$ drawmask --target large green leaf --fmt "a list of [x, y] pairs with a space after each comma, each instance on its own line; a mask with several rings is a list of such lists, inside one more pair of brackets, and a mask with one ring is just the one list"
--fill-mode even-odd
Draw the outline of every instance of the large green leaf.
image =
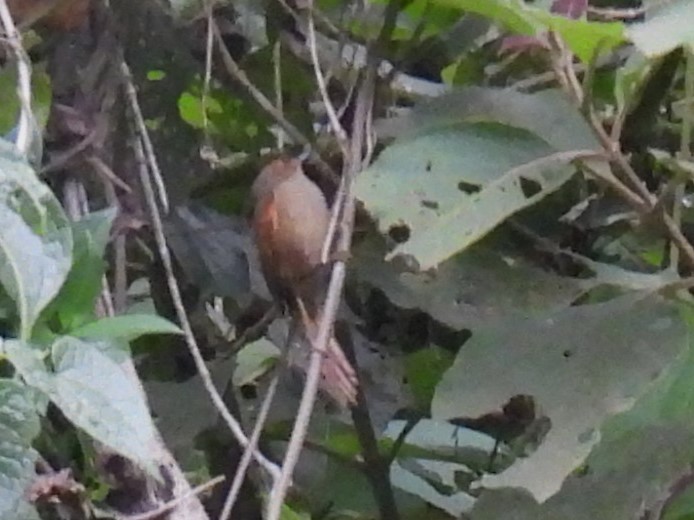
[[59, 293], [46, 311], [47, 316], [57, 314], [64, 331], [68, 331], [93, 317], [95, 299], [102, 289], [102, 278], [105, 268], [104, 253], [109, 240], [113, 220], [118, 212], [113, 208], [88, 214], [78, 221], [72, 223], [72, 228], [74, 240], [73, 263], [67, 278]]
[[76, 337], [106, 340], [113, 339], [131, 341], [143, 335], [152, 334], [183, 334], [182, 330], [176, 325], [162, 317], [156, 315], [140, 314], [130, 314], [104, 318], [88, 323], [70, 333]]
[[387, 120], [379, 123], [379, 133], [384, 137], [396, 136], [400, 138], [415, 136], [462, 122], [474, 123], [483, 121], [500, 123], [513, 127], [525, 129], [538, 136], [557, 151], [568, 151], [580, 149], [600, 149], [600, 144], [590, 126], [575, 107], [561, 91], [550, 89], [531, 94], [522, 93], [511, 89], [467, 87], [418, 105], [406, 116]]
[[384, 261], [385, 247], [370, 241], [364, 241], [355, 247], [350, 266], [358, 279], [383, 291], [390, 301], [399, 307], [407, 309], [418, 308], [453, 329], [472, 329], [504, 320], [511, 314], [522, 312], [544, 313], [568, 307], [594, 285], [593, 281], [559, 276], [534, 265], [519, 252], [507, 247], [493, 249], [494, 244], [487, 241], [473, 245], [465, 251], [439, 265], [435, 272], [417, 273], [397, 271], [394, 265]]
[[51, 353], [55, 372], [49, 397], [74, 424], [99, 441], [151, 471], [155, 468], [151, 448], [155, 439], [155, 429], [142, 390], [138, 385], [134, 374], [127, 374], [123, 365], [115, 360], [123, 353], [117, 346], [110, 350], [108, 344], [84, 341], [64, 336], [53, 344]]
[[72, 235], [69, 224], [60, 204], [47, 186], [39, 181], [34, 172], [25, 161], [17, 155], [12, 144], [0, 139], [0, 282], [16, 303], [21, 322], [20, 337], [27, 339], [38, 315], [55, 296], [64, 282], [71, 265]]
[[[418, 107], [408, 116], [382, 122], [379, 131], [383, 137], [399, 136], [357, 180], [356, 192], [385, 234], [393, 228], [406, 228], [409, 239], [397, 247], [392, 253], [412, 256], [423, 270], [436, 265], [478, 240], [511, 215], [537, 202], [558, 188], [571, 177], [574, 170], [568, 163], [577, 158], [587, 157], [600, 146], [590, 127], [578, 112], [560, 93], [551, 90], [533, 94], [524, 94], [508, 90], [484, 88], [466, 88]], [[606, 170], [605, 164], [592, 160], [591, 167]]]
[[155, 431], [143, 393], [137, 383], [136, 376], [127, 373], [123, 361], [125, 354], [120, 347], [104, 342], [89, 342], [70, 337], [62, 337], [51, 346], [50, 353], [54, 372], [48, 371], [43, 360], [45, 353], [21, 341], [6, 341], [3, 346], [8, 357], [27, 384], [41, 391], [56, 405], [71, 422], [97, 440], [154, 473], [151, 447], [155, 437]]
[[35, 393], [31, 388], [16, 381], [0, 378], [0, 450], [0, 520], [31, 520], [39, 518], [32, 507], [26, 500], [26, 489], [35, 475], [34, 466], [37, 455], [31, 446], [32, 440], [38, 435], [40, 426]]
[[[627, 518], [651, 518], [645, 513], [657, 511], [676, 491], [677, 487], [690, 481], [691, 467], [694, 457], [694, 387], [691, 383], [694, 376], [694, 343], [692, 337], [694, 326], [691, 307], [685, 311], [687, 327], [686, 347], [674, 361], [666, 374], [656, 380], [649, 390], [631, 409], [608, 420], [601, 429], [601, 440], [584, 463], [582, 471], [567, 478], [560, 492], [542, 504], [538, 504], [529, 497], [522, 497], [514, 490], [491, 491], [483, 495], [473, 514], [474, 520], [492, 520], [498, 518], [512, 506], [516, 520], [549, 520], [557, 518], [569, 518], [577, 520], [621, 520]], [[682, 516], [666, 516], [670, 520], [691, 518], [691, 508], [681, 510]], [[661, 344], [666, 344], [669, 334], [664, 334]]]
[[[598, 431], [604, 421], [611, 416], [629, 409], [672, 364], [682, 352], [687, 339], [686, 331], [676, 308], [653, 295], [636, 294], [599, 304], [575, 307], [539, 318], [519, 319], [510, 317], [504, 325], [478, 332], [465, 346], [437, 389], [432, 405], [432, 417], [441, 419], [460, 416], [477, 417], [497, 409], [516, 394], [533, 396], [537, 407], [551, 422], [551, 429], [537, 450], [528, 457], [517, 462], [501, 474], [486, 476], [481, 483], [487, 487], [523, 487], [542, 501], [558, 491], [564, 478], [582, 464], [599, 438]], [[607, 518], [598, 514], [592, 518]]]
[[391, 255], [404, 255], [413, 257], [422, 271], [433, 267], [480, 239], [511, 215], [537, 202], [560, 187], [574, 174], [575, 168], [567, 164], [576, 157], [570, 153], [556, 155], [549, 145], [529, 132], [499, 125], [482, 123], [455, 125], [430, 131], [411, 138], [397, 141], [385, 150], [374, 164], [359, 177], [356, 192], [385, 234], [394, 226], [407, 226], [410, 239], [395, 248]]

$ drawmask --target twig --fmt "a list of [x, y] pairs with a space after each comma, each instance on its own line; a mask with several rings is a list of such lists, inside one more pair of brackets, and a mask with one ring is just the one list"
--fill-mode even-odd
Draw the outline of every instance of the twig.
[[213, 27], [214, 35], [217, 42], [217, 47], [222, 56], [222, 60], [227, 71], [232, 78], [239, 83], [261, 108], [273, 118], [282, 128], [291, 140], [301, 145], [308, 149], [312, 161], [318, 166], [320, 173], [333, 183], [337, 184], [338, 180], [337, 176], [331, 167], [322, 158], [314, 148], [309, 140], [297, 127], [287, 120], [284, 116], [274, 105], [250, 80], [246, 74], [238, 65], [229, 52], [225, 45], [218, 28], [215, 23]]
[[[270, 495], [267, 516], [268, 520], [278, 520], [289, 483], [300, 454], [306, 435], [317, 393], [324, 353], [331, 335], [340, 299], [346, 272], [346, 265], [344, 259], [337, 259], [334, 264], [316, 340], [311, 352], [310, 361], [303, 393], [293, 430], [287, 448], [280, 477], [275, 483]], [[349, 251], [351, 242], [355, 208], [352, 186], [357, 173], [362, 169], [362, 155], [365, 141], [364, 132], [367, 125], [366, 121], [373, 98], [375, 75], [375, 67], [368, 67], [364, 81], [358, 95], [349, 155], [345, 159], [343, 175], [345, 179], [345, 195], [337, 249], [341, 251]]]
[[[218, 520], [228, 520], [244, 480], [246, 472], [252, 459], [253, 452], [257, 449], [257, 445], [264, 425], [266, 421], [279, 381], [279, 375], [275, 374], [268, 388], [256, 420], [251, 436], [237, 467], [236, 472], [221, 514]], [[289, 335], [288, 340], [292, 337]]]
[[222, 475], [214, 478], [203, 484], [196, 487], [176, 498], [164, 504], [153, 510], [141, 514], [126, 516], [119, 516], [117, 520], [152, 520], [158, 518], [193, 496], [201, 494], [224, 481], [226, 477]]
[[[275, 99], [276, 107], [280, 114], [284, 115], [284, 109], [282, 87], [281, 51], [282, 50], [280, 38], [275, 43], [273, 50], [274, 79]], [[277, 148], [280, 150], [284, 148], [284, 130], [280, 128], [277, 137]]]
[[136, 130], [142, 142], [144, 152], [147, 166], [153, 177], [157, 188], [157, 194], [163, 210], [164, 214], [168, 214], [169, 210], [169, 204], [168, 197], [163, 179], [154, 150], [153, 146], [139, 103], [131, 72], [129, 67], [123, 59], [120, 64], [120, 68], [125, 80], [125, 91], [134, 120]]
[[[174, 274], [171, 256], [165, 239], [162, 222], [151, 181], [148, 175], [147, 166], [141, 142], [138, 138], [135, 142], [135, 151], [139, 166], [139, 175], [152, 221], [153, 230], [159, 253], [165, 272], [170, 293], [178, 319], [183, 330], [186, 341], [203, 383], [214, 405], [240, 444], [245, 447], [249, 442], [237, 420], [229, 412], [214, 384], [209, 371], [201, 354], [193, 333], [192, 328], [182, 301], [179, 286]], [[263, 468], [275, 479], [279, 477], [279, 468], [256, 450], [253, 455]]]
[[308, 41], [310, 53], [316, 80], [327, 114], [338, 143], [343, 154], [343, 156], [347, 154], [348, 137], [340, 122], [334, 106], [329, 96], [324, 76], [321, 69], [318, 56], [313, 9], [313, 1], [311, 1], [309, 6], [308, 27]]
[[84, 151], [96, 141], [98, 136], [98, 133], [96, 129], [92, 129], [85, 137], [65, 151], [57, 155], [47, 164], [39, 169], [40, 174], [44, 174], [61, 169], [80, 153]]
[[205, 72], [201, 100], [203, 120], [203, 127], [206, 141], [209, 139], [209, 121], [207, 113], [207, 103], [209, 96], [211, 80], [213, 48], [214, 38], [213, 29], [214, 23], [212, 2], [208, 0], [205, 3], [207, 23], [206, 48], [205, 61]]
[[0, 0], [0, 20], [9, 43], [17, 60], [18, 82], [18, 96], [20, 103], [20, 114], [15, 145], [22, 155], [28, 155], [30, 149], [34, 122], [34, 117], [32, 111], [31, 72], [31, 66], [30, 61], [22, 45], [20, 35], [15, 25], [7, 4], [5, 0]]
[[[375, 500], [378, 505], [381, 520], [399, 520], [399, 515], [389, 475], [392, 458], [383, 456], [380, 452], [376, 435], [373, 427], [363, 387], [360, 383], [357, 387], [357, 405], [351, 409], [352, 418], [357, 436], [362, 450], [364, 474], [370, 482]], [[351, 338], [347, 337], [341, 343], [349, 360], [357, 370], [356, 358]]]
[[[685, 91], [684, 95], [686, 102], [683, 117], [682, 131], [680, 138], [680, 148], [679, 155], [681, 159], [690, 161], [692, 157], [690, 142], [691, 144], [692, 125], [694, 121], [694, 52], [688, 48], [685, 52], [686, 59], [685, 72]], [[680, 230], [682, 215], [682, 199], [685, 193], [685, 182], [679, 181], [676, 187], [674, 197], [672, 213], [673, 222]], [[678, 266], [679, 256], [679, 248], [672, 244], [670, 254], [670, 265], [676, 270]]]
[[645, 14], [647, 9], [645, 7], [637, 8], [626, 8], [622, 9], [612, 8], [601, 8], [588, 5], [587, 10], [588, 13], [607, 20], [627, 20], [640, 17]]
[[[118, 233], [113, 240], [112, 245], [114, 261], [113, 262], [114, 279], [113, 296], [105, 305], [113, 308], [113, 314], [125, 312], [127, 296], [127, 268], [126, 235], [123, 233]], [[114, 185], [105, 178], [100, 177], [104, 188], [104, 193], [109, 206], [117, 209], [120, 213], [120, 203], [115, 191]], [[108, 166], [104, 164], [109, 170]]]
[[110, 167], [101, 159], [95, 155], [91, 155], [84, 160], [90, 165], [91, 165], [96, 173], [103, 178], [108, 181], [108, 183], [117, 186], [127, 194], [132, 194], [132, 189], [126, 182], [116, 175]]
[[229, 354], [226, 356], [231, 356], [240, 350], [249, 340], [249, 339], [257, 336], [272, 322], [281, 314], [277, 304], [273, 303], [273, 305], [254, 323], [244, 330], [242, 334], [233, 340], [229, 348]]

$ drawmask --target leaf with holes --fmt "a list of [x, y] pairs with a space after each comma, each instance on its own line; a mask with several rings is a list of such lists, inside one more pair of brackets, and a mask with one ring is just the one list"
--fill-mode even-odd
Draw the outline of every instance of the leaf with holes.
[[434, 267], [480, 239], [511, 215], [536, 203], [559, 188], [572, 177], [576, 169], [568, 164], [584, 152], [557, 152], [544, 141], [527, 131], [491, 123], [468, 124], [464, 123], [436, 129], [398, 141], [385, 150], [374, 164], [360, 176], [356, 189], [357, 195], [376, 219], [382, 232], [405, 228], [404, 240], [389, 256], [403, 255], [413, 258], [421, 271]]
[[[631, 409], [641, 396], [647, 393], [660, 376], [665, 376], [686, 348], [688, 334], [676, 307], [657, 296], [640, 293], [618, 298], [605, 303], [573, 307], [554, 313], [522, 319], [512, 317], [503, 324], [478, 331], [466, 344], [437, 388], [432, 404], [432, 417], [441, 420], [453, 417], [478, 417], [497, 409], [515, 395], [527, 395], [533, 397], [539, 411], [551, 421], [551, 428], [537, 449], [529, 457], [520, 459], [500, 474], [484, 476], [481, 483], [486, 488], [519, 487], [531, 492], [541, 502], [557, 492], [568, 475], [582, 464], [592, 449], [600, 440], [599, 429], [613, 415]], [[591, 518], [607, 518], [601, 514]]]

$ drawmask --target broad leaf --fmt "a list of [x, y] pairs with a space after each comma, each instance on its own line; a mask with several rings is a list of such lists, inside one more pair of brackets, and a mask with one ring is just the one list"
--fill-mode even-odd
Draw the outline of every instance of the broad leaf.
[[233, 378], [234, 385], [241, 386], [252, 383], [269, 370], [279, 357], [280, 352], [277, 346], [266, 338], [262, 338], [245, 346], [236, 356], [236, 367], [234, 371]]
[[64, 330], [68, 331], [93, 317], [95, 300], [102, 289], [101, 281], [105, 270], [104, 253], [110, 237], [110, 232], [117, 210], [110, 208], [105, 210], [92, 213], [73, 223], [72, 227], [74, 240], [73, 261], [72, 267], [65, 282], [58, 295], [47, 310], [45, 315], [57, 314]]
[[[550, 520], [556, 518], [618, 520], [629, 518], [645, 518], [648, 512], [658, 511], [661, 505], [677, 494], [674, 490], [689, 481], [694, 453], [694, 388], [691, 383], [694, 373], [694, 344], [691, 339], [694, 326], [691, 307], [684, 310], [687, 324], [686, 348], [674, 361], [666, 374], [656, 379], [650, 389], [631, 409], [608, 420], [601, 429], [601, 440], [583, 464], [582, 471], [567, 478], [560, 492], [542, 504], [538, 504], [529, 497], [523, 497], [513, 490], [493, 491], [483, 494], [472, 515], [475, 520], [490, 520], [498, 518], [512, 507], [516, 520]], [[688, 510], [682, 507], [680, 516], [664, 516], [670, 520], [690, 518], [691, 505]], [[669, 335], [665, 333], [661, 344], [666, 344]]]
[[[52, 345], [52, 360], [55, 370], [50, 397], [70, 421], [94, 438], [154, 473], [151, 447], [155, 439], [155, 429], [142, 390], [137, 383], [136, 375], [126, 373], [125, 368], [111, 357], [107, 345], [88, 342], [64, 336]], [[117, 354], [121, 355], [119, 348]]]
[[151, 446], [155, 438], [155, 431], [143, 393], [137, 382], [136, 375], [127, 373], [121, 360], [125, 357], [122, 349], [105, 342], [90, 342], [64, 336], [52, 345], [50, 353], [54, 371], [49, 373], [43, 360], [45, 353], [21, 341], [6, 341], [3, 345], [4, 352], [27, 384], [39, 390], [53, 402], [71, 422], [95, 439], [154, 473]]
[[522, 487], [543, 500], [556, 493], [565, 477], [581, 465], [599, 438], [597, 432], [604, 421], [612, 415], [630, 409], [635, 402], [681, 353], [686, 339], [685, 329], [675, 308], [656, 297], [635, 294], [600, 304], [575, 307], [539, 318], [523, 319], [509, 318], [503, 326], [478, 332], [465, 346], [437, 389], [432, 405], [432, 417], [441, 419], [453, 417], [477, 417], [497, 409], [515, 395], [529, 395], [535, 399], [536, 405], [551, 422], [551, 429], [537, 450], [499, 475], [486, 476], [481, 483], [488, 487]]
[[98, 339], [104, 340], [115, 339], [126, 341], [131, 341], [141, 336], [149, 334], [183, 334], [182, 330], [176, 325], [158, 315], [138, 314], [129, 314], [125, 315], [104, 318], [86, 324], [70, 332], [73, 336], [81, 338]]
[[529, 5], [519, 0], [487, 0], [483, 2], [476, 0], [433, 0], [436, 5], [454, 7], [465, 11], [475, 13], [490, 18], [506, 29], [517, 34], [532, 36], [541, 36], [544, 32], [549, 30], [557, 32], [567, 43], [570, 49], [584, 62], [589, 62], [600, 48], [608, 50], [622, 43], [624, 30], [622, 23], [601, 23], [570, 19], [564, 16], [551, 14], [544, 10]]
[[383, 152], [375, 163], [359, 177], [356, 192], [374, 218], [378, 220], [381, 231], [386, 233], [394, 227], [406, 226], [410, 239], [396, 247], [390, 256], [401, 255], [412, 256], [422, 271], [433, 267], [480, 239], [511, 215], [537, 202], [560, 187], [573, 176], [576, 169], [567, 163], [577, 157], [574, 153], [558, 154], [545, 142], [526, 131], [490, 124], [459, 124], [426, 132], [412, 138], [397, 141]]
[[35, 321], [42, 310], [53, 299], [64, 282], [71, 265], [72, 235], [67, 219], [59, 203], [49, 188], [40, 182], [28, 164], [14, 152], [13, 146], [5, 141], [0, 141], [0, 281], [16, 303], [21, 322], [19, 336], [27, 340]]
[[170, 215], [165, 225], [165, 229], [168, 241], [178, 261], [188, 277], [195, 284], [206, 294], [211, 293], [221, 296], [227, 296], [238, 299], [247, 294], [249, 289], [249, 270], [247, 257], [252, 245], [245, 226], [238, 220], [200, 205], [178, 206]]
[[16, 381], [0, 379], [0, 451], [0, 520], [31, 520], [39, 518], [32, 507], [26, 500], [26, 491], [35, 475], [34, 466], [37, 456], [31, 445], [32, 440], [38, 435], [40, 426], [35, 393], [31, 388]]
[[522, 312], [542, 313], [566, 308], [593, 286], [591, 281], [559, 276], [535, 266], [520, 254], [508, 247], [494, 251], [486, 241], [475, 245], [458, 255], [439, 265], [435, 272], [420, 273], [398, 272], [393, 265], [384, 261], [385, 248], [366, 240], [355, 248], [354, 257], [350, 264], [359, 280], [383, 291], [390, 301], [399, 307], [407, 309], [419, 308], [440, 322], [454, 329], [472, 329], [504, 320], [511, 314]]

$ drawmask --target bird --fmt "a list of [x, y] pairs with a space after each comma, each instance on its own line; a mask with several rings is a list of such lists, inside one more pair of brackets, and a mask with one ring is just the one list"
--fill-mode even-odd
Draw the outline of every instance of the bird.
[[[256, 178], [251, 189], [254, 205], [252, 228], [263, 274], [271, 294], [286, 309], [301, 327], [309, 343], [313, 346], [317, 340], [319, 324], [321, 320], [323, 300], [327, 284], [325, 264], [321, 258], [323, 246], [330, 224], [330, 212], [325, 196], [319, 187], [305, 175], [301, 161], [297, 158], [282, 156], [268, 163]], [[342, 407], [354, 405], [356, 398], [357, 376], [335, 337], [331, 334], [322, 364], [320, 387]]]

